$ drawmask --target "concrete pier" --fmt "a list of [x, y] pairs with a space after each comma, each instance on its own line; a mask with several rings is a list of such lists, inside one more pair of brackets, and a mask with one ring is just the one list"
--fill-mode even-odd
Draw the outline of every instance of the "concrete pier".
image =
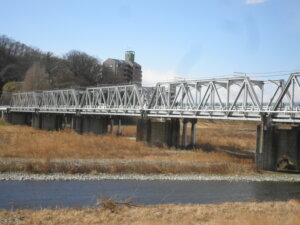
[[24, 113], [12, 112], [7, 114], [5, 120], [10, 123], [16, 125], [30, 125], [31, 123], [31, 117], [32, 119], [31, 113]]
[[144, 141], [150, 144], [150, 145], [163, 146], [167, 145], [169, 147], [173, 147], [171, 146], [177, 147], [179, 146], [180, 128], [180, 121], [177, 119], [162, 120], [146, 119], [141, 119], [138, 121], [137, 128], [137, 141]]
[[40, 129], [47, 130], [58, 130], [62, 129], [62, 115], [50, 114], [40, 114], [41, 119], [40, 120]]
[[107, 133], [108, 122], [106, 117], [85, 115], [83, 116], [73, 116], [71, 120], [72, 126], [72, 130], [73, 128], [76, 132], [81, 134], [86, 133], [103, 134]]
[[283, 125], [285, 126], [267, 125], [263, 123], [257, 127], [257, 139], [256, 154], [255, 161], [257, 168], [265, 170], [269, 170], [273, 171], [280, 170], [289, 170], [300, 171], [300, 126]]
[[39, 129], [43, 128], [41, 126], [42, 123], [41, 118], [41, 114], [39, 113], [33, 113], [32, 116], [32, 121], [31, 126], [34, 128]]
[[117, 132], [117, 136], [121, 136], [122, 134], [122, 120], [120, 119], [118, 119], [118, 123]]
[[184, 119], [183, 122], [182, 137], [182, 147], [185, 148], [187, 147], [187, 125], [188, 121]]
[[110, 135], [113, 135], [114, 125], [114, 120], [115, 119], [111, 118], [109, 120], [109, 127], [110, 127], [109, 131]]
[[[181, 141], [181, 147], [185, 149], [187, 148], [191, 148], [195, 147], [196, 143], [196, 126], [197, 120], [195, 119], [184, 119], [183, 121], [183, 125]], [[188, 144], [188, 131], [187, 133], [188, 125], [190, 122], [191, 124], [190, 141]]]
[[190, 143], [191, 147], [195, 147], [196, 143], [196, 137], [197, 137], [196, 133], [197, 135], [196, 130], [196, 126], [197, 120], [195, 119], [196, 120], [192, 120], [191, 123], [191, 136]]

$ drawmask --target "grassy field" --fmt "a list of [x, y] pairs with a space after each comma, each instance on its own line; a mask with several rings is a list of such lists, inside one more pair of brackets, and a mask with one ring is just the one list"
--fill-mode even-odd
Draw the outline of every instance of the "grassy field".
[[70, 209], [66, 208], [53, 210], [49, 209], [35, 210], [16, 210], [14, 211], [0, 210], [0, 224], [11, 224], [22, 225], [39, 224], [52, 225], [56, 224], [73, 225], [90, 224], [88, 225], [101, 224], [120, 224], [124, 225], [131, 224], [149, 225], [168, 224], [173, 225], [177, 224], [184, 225], [195, 225], [199, 224], [204, 225], [264, 225], [268, 224], [277, 225], [298, 225], [300, 217], [300, 202], [297, 200], [291, 200], [287, 202], [265, 202], [259, 203], [255, 202], [245, 203], [230, 203], [216, 204], [194, 205], [167, 205], [145, 206], [132, 206], [129, 204], [124, 204], [113, 206], [104, 204], [97, 208], [92, 209], [78, 207], [74, 209]]
[[[242, 124], [240, 128], [235, 125], [207, 123], [202, 123], [197, 129], [199, 138], [198, 144], [198, 148], [192, 151], [187, 151], [172, 149], [152, 147], [147, 146], [147, 144], [128, 139], [127, 137], [135, 135], [135, 127], [131, 126], [123, 128], [123, 136], [119, 137], [107, 135], [98, 136], [91, 134], [79, 135], [71, 130], [55, 131], [47, 131], [34, 129], [26, 126], [14, 126], [10, 125], [0, 126], [0, 171], [4, 172], [11, 171], [21, 171], [39, 173], [66, 172], [69, 173], [143, 173], [194, 173], [217, 174], [241, 174], [258, 172], [254, 167], [252, 159], [240, 158], [232, 156], [224, 152], [224, 150], [229, 150], [233, 152], [242, 149], [244, 145], [246, 150], [252, 152], [254, 136], [248, 133], [253, 132], [248, 125]], [[110, 164], [92, 163], [89, 165], [83, 165], [55, 164], [53, 162], [59, 160], [111, 160]], [[8, 159], [16, 159], [12, 161], [17, 163], [7, 163]], [[129, 163], [120, 163], [120, 160], [129, 160]], [[237, 142], [231, 141], [232, 137]]]

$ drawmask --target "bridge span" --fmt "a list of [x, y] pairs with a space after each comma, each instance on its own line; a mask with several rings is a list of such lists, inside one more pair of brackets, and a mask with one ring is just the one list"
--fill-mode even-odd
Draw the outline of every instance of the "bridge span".
[[[93, 87], [82, 89], [74, 89], [39, 91], [9, 94], [4, 92], [1, 97], [1, 106], [2, 116], [8, 121], [14, 124], [27, 124], [39, 129], [60, 129], [66, 124], [80, 133], [91, 132], [98, 134], [106, 133], [109, 123], [112, 129], [114, 121], [118, 120], [118, 133], [120, 133], [122, 119], [126, 117], [135, 117], [139, 118], [137, 126], [137, 140], [143, 140], [152, 144], [163, 142], [170, 146], [187, 146], [187, 123], [191, 122], [191, 145], [195, 144], [196, 129], [195, 125], [198, 119], [250, 120], [255, 121], [260, 121], [257, 131], [256, 165], [260, 168], [274, 170], [281, 158], [290, 162], [296, 169], [300, 171], [300, 142], [298, 141], [300, 134], [298, 126], [300, 122], [300, 84], [298, 79], [300, 73], [292, 73], [287, 80], [256, 80], [246, 76], [226, 78], [220, 78], [189, 80], [179, 80], [171, 82], [159, 82], [153, 87], [143, 87], [135, 85], [125, 85]], [[281, 130], [275, 126], [281, 123], [292, 124], [289, 130]]]

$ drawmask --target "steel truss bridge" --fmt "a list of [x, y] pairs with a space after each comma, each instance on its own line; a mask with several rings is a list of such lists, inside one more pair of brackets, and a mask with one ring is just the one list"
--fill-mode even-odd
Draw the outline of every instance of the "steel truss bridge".
[[275, 122], [279, 122], [300, 123], [300, 84], [298, 79], [300, 73], [292, 73], [287, 80], [255, 80], [245, 76], [239, 77], [174, 81], [174, 82], [158, 82], [155, 87], [140, 87], [136, 85], [128, 85], [97, 87], [82, 89], [77, 89], [55, 90], [31, 92], [17, 93], [12, 94], [9, 101], [9, 105], [2, 104], [1, 109], [13, 112], [25, 112], [88, 115], [146, 116], [159, 118], [214, 119], [249, 120], [260, 121], [262, 117], [266, 116]]

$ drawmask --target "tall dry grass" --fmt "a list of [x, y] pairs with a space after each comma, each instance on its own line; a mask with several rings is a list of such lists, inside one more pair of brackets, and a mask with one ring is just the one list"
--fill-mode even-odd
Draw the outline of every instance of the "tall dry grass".
[[[174, 173], [190, 173], [223, 174], [251, 173], [256, 171], [253, 164], [253, 160], [249, 159], [243, 159], [231, 156], [226, 153], [216, 152], [204, 152], [201, 148], [194, 151], [188, 151], [151, 147], [147, 146], [145, 143], [129, 140], [125, 137], [119, 137], [107, 135], [99, 136], [91, 134], [79, 135], [71, 130], [57, 131], [50, 131], [38, 130], [25, 126], [0, 126], [0, 158], [0, 171], [4, 172], [11, 171], [21, 171], [37, 173], [70, 172], [68, 173], [96, 173], [100, 172], [113, 173]], [[109, 163], [104, 163], [93, 162], [86, 164], [75, 165], [71, 163], [54, 163], [58, 160], [83, 160], [110, 160]], [[17, 163], [6, 163], [9, 158], [27, 159]], [[119, 161], [125, 159], [128, 161], [127, 164]]]
[[25, 126], [2, 126], [0, 129], [0, 157], [17, 157], [39, 159], [71, 158], [100, 159], [141, 159], [166, 159], [174, 161], [183, 162], [244, 162], [244, 160], [230, 156], [225, 153], [210, 152], [212, 153], [203, 152], [200, 148], [193, 152], [152, 147], [147, 146], [145, 143], [132, 141], [125, 138], [107, 135], [99, 136], [91, 134], [80, 135], [70, 130], [58, 131], [48, 131], [38, 130]]
[[226, 121], [205, 121], [199, 120], [197, 124], [198, 124], [197, 129], [197, 143], [203, 148], [213, 149], [218, 150], [226, 149], [231, 150], [238, 150], [254, 152], [256, 147], [256, 130], [257, 122]]
[[136, 137], [136, 129], [137, 131], [136, 125], [128, 125], [126, 126], [122, 126], [122, 130], [121, 133], [122, 131], [122, 136], [129, 137]]
[[255, 202], [241, 203], [207, 204], [199, 205], [164, 205], [150, 206], [128, 207], [115, 207], [112, 208], [110, 203], [108, 207], [102, 207], [93, 209], [77, 207], [77, 209], [68, 209], [66, 208], [54, 210], [47, 209], [37, 210], [16, 210], [14, 211], [0, 210], [0, 223], [5, 224], [15, 224], [22, 225], [39, 224], [52, 225], [56, 224], [75, 225], [87, 224], [91, 225], [98, 224], [109, 224], [113, 225], [117, 224], [128, 225], [126, 224], [155, 225], [161, 224], [180, 225], [202, 224], [205, 225], [262, 225], [270, 224], [275, 225], [298, 225], [300, 217], [300, 206], [299, 201], [293, 200], [286, 202], [263, 202], [259, 203]]

